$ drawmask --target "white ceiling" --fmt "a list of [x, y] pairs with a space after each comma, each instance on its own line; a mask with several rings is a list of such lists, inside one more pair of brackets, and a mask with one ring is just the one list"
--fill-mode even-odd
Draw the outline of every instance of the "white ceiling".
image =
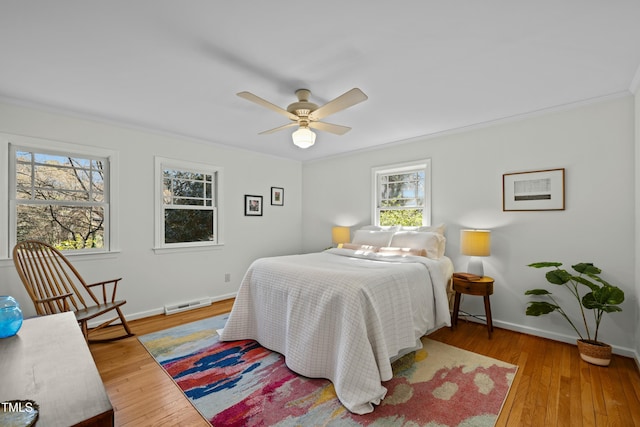
[[[0, 100], [52, 109], [271, 154], [304, 161], [466, 127], [523, 114], [629, 91], [637, 84], [640, 61], [640, 1], [610, 0], [469, 1], [415, 0], [402, 1], [332, 0], [319, 2], [175, 0], [112, 0], [108, 1], [64, 0], [2, 0], [0, 7]], [[357, 86], [369, 96], [369, 100], [324, 119], [353, 129], [341, 137], [319, 131], [315, 146], [304, 151], [291, 144], [291, 129], [269, 135], [256, 134], [287, 123], [287, 118], [237, 97], [235, 93], [247, 90], [284, 108], [296, 99], [294, 93], [297, 88], [310, 88], [313, 102], [322, 104]]]

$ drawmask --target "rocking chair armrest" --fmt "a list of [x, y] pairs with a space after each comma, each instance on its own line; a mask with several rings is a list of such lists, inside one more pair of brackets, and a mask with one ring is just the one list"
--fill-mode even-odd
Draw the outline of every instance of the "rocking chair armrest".
[[121, 280], [122, 280], [122, 278], [119, 278], [115, 279], [107, 280], [90, 284], [87, 285], [87, 287], [91, 287], [108, 284], [109, 283], [116, 283]]
[[71, 297], [74, 294], [70, 293], [65, 293], [67, 294], [63, 294], [46, 298], [38, 299], [34, 301], [36, 305], [39, 304], [50, 307], [51, 308], [50, 304], [55, 301], [59, 300], [63, 300], [63, 306], [65, 311], [69, 311], [69, 304], [67, 298]]
[[114, 302], [115, 300], [118, 282], [123, 278], [118, 278], [116, 279], [112, 279], [94, 283], [86, 285], [87, 290], [93, 295], [90, 288], [97, 286], [102, 286], [102, 298], [104, 303], [107, 303], [107, 298], [106, 285], [112, 283], [113, 283], [113, 288], [111, 294], [111, 302]]
[[46, 298], [40, 299], [35, 300], [36, 303], [46, 303], [57, 300], [67, 298], [73, 295], [72, 293], [65, 293], [67, 294], [63, 294]]

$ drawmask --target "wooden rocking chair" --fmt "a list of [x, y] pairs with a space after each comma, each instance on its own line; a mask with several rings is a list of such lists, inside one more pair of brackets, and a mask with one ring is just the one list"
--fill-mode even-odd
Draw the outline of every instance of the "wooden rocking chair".
[[[120, 307], [125, 304], [127, 300], [115, 300], [117, 285], [121, 278], [104, 281], [88, 285], [70, 262], [60, 251], [48, 244], [41, 242], [31, 240], [18, 243], [13, 250], [13, 260], [20, 278], [33, 302], [38, 315], [46, 315], [69, 311], [73, 311], [80, 326], [87, 342], [95, 342], [110, 341], [133, 336]], [[89, 340], [89, 333], [107, 326], [119, 319], [126, 333], [112, 338]], [[115, 311], [117, 316], [92, 328], [88, 328], [88, 321], [111, 311]], [[83, 288], [95, 304], [88, 306], [78, 288]], [[102, 302], [97, 298], [91, 288], [101, 286]], [[107, 296], [109, 288], [112, 288], [109, 300]]]

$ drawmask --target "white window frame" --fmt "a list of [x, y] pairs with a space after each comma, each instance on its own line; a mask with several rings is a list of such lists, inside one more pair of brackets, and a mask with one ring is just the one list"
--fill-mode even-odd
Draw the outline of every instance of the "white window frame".
[[[175, 249], [207, 247], [215, 247], [224, 245], [223, 232], [223, 217], [222, 213], [223, 199], [222, 195], [223, 183], [223, 168], [218, 166], [202, 163], [174, 159], [155, 156], [155, 237], [154, 250], [159, 251]], [[164, 239], [165, 229], [165, 207], [163, 195], [164, 184], [163, 183], [163, 171], [165, 168], [212, 175], [215, 176], [212, 191], [213, 191], [214, 235], [215, 239], [211, 241], [188, 242], [176, 243], [165, 243]]]
[[93, 248], [77, 250], [65, 250], [65, 255], [80, 255], [101, 254], [119, 251], [118, 193], [119, 157], [116, 151], [46, 139], [7, 134], [0, 134], [0, 165], [6, 165], [6, 173], [0, 174], [0, 201], [6, 201], [9, 207], [8, 212], [0, 212], [0, 240], [9, 243], [0, 247], [0, 259], [10, 259], [12, 248], [17, 244], [17, 228], [16, 221], [17, 217], [16, 184], [15, 173], [16, 169], [15, 156], [16, 150], [29, 151], [74, 157], [93, 158], [100, 158], [107, 161], [104, 185], [105, 208], [104, 241], [104, 248]]
[[379, 176], [397, 173], [405, 173], [418, 170], [424, 171], [425, 182], [424, 185], [425, 192], [422, 220], [422, 226], [431, 226], [431, 159], [420, 160], [381, 166], [372, 168], [372, 225], [380, 226], [380, 196], [381, 192], [379, 188]]

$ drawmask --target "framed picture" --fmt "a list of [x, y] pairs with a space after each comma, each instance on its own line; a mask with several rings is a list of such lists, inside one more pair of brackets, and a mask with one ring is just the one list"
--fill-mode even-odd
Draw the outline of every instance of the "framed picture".
[[282, 206], [284, 205], [284, 189], [279, 187], [271, 187], [271, 205]]
[[245, 195], [244, 200], [244, 210], [245, 208], [244, 216], [262, 216], [263, 204], [263, 197], [261, 196], [249, 195]]
[[545, 170], [503, 174], [503, 211], [524, 211], [547, 210], [565, 210], [564, 168]]

